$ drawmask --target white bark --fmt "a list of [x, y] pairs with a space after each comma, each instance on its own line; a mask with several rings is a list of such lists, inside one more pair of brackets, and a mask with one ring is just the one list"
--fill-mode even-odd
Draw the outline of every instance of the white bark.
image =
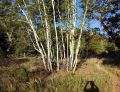
[[54, 0], [52, 0], [52, 4], [53, 12], [54, 22], [54, 26], [56, 37], [56, 47], [57, 51], [56, 53], [57, 57], [56, 55], [57, 68], [57, 71], [59, 71], [59, 52], [58, 39], [58, 35], [56, 25], [56, 20], [55, 16], [56, 18], [55, 11]]
[[66, 59], [67, 63], [67, 71], [69, 71], [69, 38], [67, 33], [67, 61]]
[[[75, 43], [74, 38], [76, 26], [76, 0], [73, 0], [72, 4], [70, 5], [69, 4], [68, 11], [70, 15], [71, 16], [67, 19], [70, 20], [70, 25], [72, 25], [72, 27], [70, 27], [70, 67], [72, 71], [73, 67], [74, 60], [75, 52], [74, 54], [75, 50]], [[70, 13], [70, 8], [69, 10], [70, 7], [71, 5], [72, 7], [72, 16]], [[72, 18], [72, 19], [71, 20], [71, 18]]]
[[[19, 4], [19, 8], [23, 11], [21, 12], [25, 15], [25, 17], [32, 30], [34, 35], [35, 41], [37, 46], [37, 50], [38, 50], [42, 57], [45, 69], [46, 69], [45, 57], [44, 56], [42, 49], [40, 47], [39, 42], [38, 44], [37, 34], [34, 28], [31, 18], [28, 16], [27, 15], [24, 11], [25, 10], [22, 10], [21, 6]], [[24, 0], [23, 1], [26, 8], [27, 8]]]
[[72, 16], [70, 12], [71, 12], [70, 9], [71, 5], [72, 7], [71, 3], [69, 4], [68, 5], [68, 15], [69, 15], [68, 19], [69, 23], [69, 31], [70, 29], [69, 36], [69, 40], [70, 38], [69, 43], [70, 55], [69, 59], [70, 67], [71, 71], [72, 70], [72, 66], [73, 58], [73, 46], [72, 41], [73, 43], [73, 39], [72, 34], [73, 36], [72, 32], [73, 32], [71, 28], [72, 28], [72, 21], [71, 17], [72, 19], [71, 15]]
[[50, 56], [51, 52], [51, 50], [50, 46], [51, 48], [50, 43], [50, 31], [47, 19], [46, 17], [47, 17], [45, 5], [43, 0], [42, 0], [44, 13], [45, 17], [45, 25], [47, 33], [46, 31], [47, 39], [46, 38], [47, 43], [47, 50], [48, 54], [47, 52], [48, 65], [50, 71], [52, 71], [52, 67], [51, 58], [51, 54]]
[[[33, 35], [35, 40], [35, 43], [32, 38], [32, 37], [30, 38], [34, 48], [41, 54], [45, 69], [48, 69], [49, 71], [53, 71], [52, 64], [52, 60], [55, 60], [56, 57], [57, 66], [57, 70], [58, 72], [60, 68], [59, 63], [60, 65], [59, 58], [63, 62], [66, 57], [66, 68], [68, 72], [70, 68], [72, 71], [75, 72], [78, 61], [78, 55], [81, 44], [81, 39], [84, 26], [85, 22], [86, 15], [87, 11], [87, 3], [86, 5], [82, 21], [81, 26], [81, 27], [78, 39], [77, 46], [75, 46], [75, 40], [74, 35], [75, 37], [76, 21], [76, 8], [77, 8], [76, 4], [76, 0], [73, 0], [72, 3], [68, 3], [68, 8], [67, 6], [68, 12], [68, 20], [69, 24], [68, 29], [71, 31], [66, 32], [65, 38], [67, 39], [66, 42], [66, 48], [65, 45], [64, 37], [63, 33], [63, 29], [62, 27], [60, 28], [62, 43], [60, 47], [62, 47], [59, 51], [59, 43], [58, 32], [56, 22], [56, 18], [55, 5], [55, 1], [53, 0], [51, 0], [52, 4], [53, 14], [54, 23], [55, 37], [56, 45], [54, 49], [52, 46], [51, 32], [50, 30], [48, 17], [44, 0], [41, 0], [42, 2], [43, 8], [43, 14], [41, 14], [41, 12], [40, 5], [39, 6], [38, 9], [39, 7], [40, 18], [41, 16], [43, 21], [44, 19], [44, 24], [42, 20], [42, 23], [45, 28], [44, 32], [45, 34], [45, 38], [47, 47], [47, 51], [45, 51], [45, 45], [44, 47], [41, 41], [40, 43], [40, 40], [34, 27], [34, 25], [30, 16], [30, 15], [25, 13], [22, 9], [20, 5], [19, 6], [22, 11], [22, 12], [25, 16], [26, 19], [32, 30]], [[59, 15], [60, 23], [62, 23], [62, 17], [61, 17], [59, 9], [58, 10]], [[27, 8], [27, 6], [24, 0], [23, 1], [26, 8]], [[40, 0], [39, 0], [38, 0], [38, 4], [40, 4], [40, 3]], [[72, 11], [71, 13], [71, 8], [69, 7], [72, 7]], [[67, 50], [67, 53], [64, 51]], [[62, 57], [62, 53], [64, 54]], [[55, 50], [56, 47], [56, 52]], [[57, 56], [54, 56], [55, 55]]]
[[71, 49], [72, 52], [72, 57], [71, 68], [73, 68], [74, 58], [74, 54], [75, 50], [74, 52], [75, 48], [75, 43], [74, 38], [76, 26], [76, 0], [73, 0], [73, 11], [72, 9], [73, 13], [72, 17], [73, 15], [72, 21], [73, 25], [72, 23], [73, 27], [71, 31], [71, 36], [72, 34], [71, 40], [72, 38], [71, 46], [72, 51]]
[[81, 44], [81, 39], [84, 26], [85, 22], [85, 20], [87, 12], [87, 8], [88, 8], [86, 3], [85, 12], [84, 13], [82, 22], [79, 36], [76, 50], [75, 54], [74, 67], [73, 72], [75, 72], [78, 61], [78, 54]]
[[[63, 54], [63, 58], [64, 60], [66, 56], [65, 53], [65, 48], [64, 39], [63, 32], [63, 28], [60, 26], [61, 35], [62, 39], [62, 46]], [[62, 20], [59, 9], [58, 10], [60, 21], [61, 24], [63, 22], [60, 20]], [[59, 3], [59, 2], [58, 1], [58, 3]]]

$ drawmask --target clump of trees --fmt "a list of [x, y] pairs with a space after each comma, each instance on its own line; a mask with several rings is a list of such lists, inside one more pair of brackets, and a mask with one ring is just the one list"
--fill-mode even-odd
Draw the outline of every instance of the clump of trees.
[[81, 41], [82, 40], [81, 48], [80, 49], [81, 53], [84, 57], [87, 56], [97, 55], [101, 54], [105, 54], [106, 52], [106, 54], [110, 52], [118, 51], [119, 49], [116, 45], [115, 43], [111, 42], [110, 42], [108, 38], [104, 37], [104, 35], [101, 35], [99, 31], [95, 29], [90, 30], [92, 31], [84, 31], [82, 37]]
[[[40, 54], [40, 56], [42, 59], [45, 69], [52, 71], [53, 69], [52, 65], [54, 61], [56, 64], [58, 72], [59, 71], [61, 63], [65, 62], [66, 68], [67, 71], [71, 70], [74, 72], [76, 69], [77, 64], [79, 60], [78, 56], [83, 52], [85, 56], [87, 53], [91, 54], [95, 54], [108, 53], [109, 51], [113, 51], [118, 50], [119, 46], [119, 13], [118, 14], [117, 12], [115, 17], [106, 18], [106, 13], [104, 12], [111, 11], [111, 12], [114, 10], [111, 10], [110, 5], [113, 5], [115, 9], [118, 5], [111, 1], [105, 1], [100, 4], [102, 5], [99, 4], [101, 0], [83, 0], [78, 3], [76, 0], [66, 0], [68, 1], [62, 0], [17, 0], [13, 1], [9, 0], [2, 0], [0, 4], [1, 9], [0, 10], [0, 37], [1, 41], [0, 46], [0, 52], [5, 54], [3, 55], [6, 55], [11, 54], [15, 56], [38, 55]], [[108, 34], [108, 36], [105, 36], [95, 29], [89, 31], [89, 29], [85, 29], [85, 23], [89, 20], [94, 19], [92, 18], [100, 20], [103, 25], [104, 29]], [[77, 13], [77, 9], [78, 7], [82, 9], [83, 11], [80, 16]], [[77, 24], [78, 19], [80, 21], [80, 25]], [[100, 14], [98, 15], [94, 14], [95, 12]], [[108, 24], [109, 23], [111, 25], [106, 25], [106, 23]], [[104, 6], [102, 9], [100, 7]], [[118, 20], [118, 21], [114, 21], [114, 20]]]

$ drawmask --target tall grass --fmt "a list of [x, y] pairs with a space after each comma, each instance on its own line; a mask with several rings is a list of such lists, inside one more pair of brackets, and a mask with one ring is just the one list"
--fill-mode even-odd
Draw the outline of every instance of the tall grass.
[[[84, 89], [87, 82], [89, 81], [93, 81], [95, 85], [99, 88], [99, 92], [111, 92], [112, 89], [111, 84], [111, 80], [109, 76], [110, 75], [108, 75], [102, 71], [101, 71], [98, 69], [96, 67], [94, 62], [90, 62], [86, 63], [88, 64], [84, 71], [80, 69], [74, 74], [70, 73], [65, 73], [61, 75], [59, 73], [59, 77], [58, 75], [53, 78], [53, 77], [49, 79], [45, 78], [41, 78], [39, 74], [36, 75], [38, 76], [30, 75], [32, 74], [28, 72], [27, 68], [29, 67], [25, 68], [27, 65], [25, 67], [21, 66], [17, 67], [0, 67], [0, 92], [83, 92]], [[90, 87], [90, 86], [91, 85], [87, 86]]]
[[52, 92], [83, 92], [84, 90], [85, 84], [86, 86], [87, 81], [93, 81], [98, 88], [99, 88], [99, 92], [111, 92], [112, 88], [111, 90], [111, 81], [110, 77], [102, 72], [99, 72], [94, 75], [83, 75], [85, 74], [81, 75], [77, 75], [69, 74], [64, 76], [60, 76], [56, 78], [49, 81], [47, 85], [47, 89], [51, 90], [49, 91]]

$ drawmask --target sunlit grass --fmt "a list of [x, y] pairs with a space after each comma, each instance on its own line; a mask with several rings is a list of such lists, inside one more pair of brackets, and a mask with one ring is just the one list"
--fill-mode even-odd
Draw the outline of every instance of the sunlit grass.
[[[93, 81], [95, 85], [99, 88], [99, 92], [111, 92], [112, 89], [111, 84], [111, 80], [109, 76], [109, 75], [98, 69], [97, 68], [95, 63], [96, 61], [96, 59], [92, 59], [94, 60], [87, 61], [87, 64], [85, 70], [79, 69], [77, 70], [75, 74], [68, 72], [70, 73], [65, 73], [64, 71], [62, 75], [60, 74], [54, 76], [54, 77], [47, 79], [48, 78], [42, 79], [38, 73], [37, 77], [29, 75], [28, 67], [27, 68], [22, 66], [16, 67], [7, 67], [5, 68], [1, 67], [0, 70], [0, 92], [83, 92], [85, 86], [88, 80], [89, 81]], [[28, 61], [27, 63], [26, 61], [26, 66], [27, 66]], [[31, 64], [32, 66], [32, 63], [30, 63], [28, 65]]]
[[85, 86], [88, 80], [89, 81], [93, 81], [97, 87], [98, 87], [100, 92], [111, 92], [112, 89], [111, 84], [111, 80], [109, 75], [98, 69], [97, 69], [95, 64], [93, 60], [97, 60], [95, 59], [89, 61], [88, 62], [90, 66], [86, 67], [89, 68], [85, 70], [87, 71], [84, 71], [79, 74], [67, 74], [64, 76], [60, 76], [56, 78], [49, 80], [48, 84], [47, 85], [47, 89], [48, 87], [50, 91], [51, 89], [51, 92], [83, 92]]
[[106, 75], [102, 76], [104, 75], [101, 76], [101, 75], [84, 76], [86, 75], [81, 76], [75, 75], [68, 74], [70, 75], [67, 75], [63, 77], [61, 76], [52, 80], [49, 81], [47, 85], [48, 87], [46, 88], [50, 88], [48, 89], [52, 91], [50, 92], [83, 92], [85, 86], [88, 80], [89, 81], [94, 81], [95, 85], [98, 87], [100, 92], [111, 92], [111, 87], [110, 78]]

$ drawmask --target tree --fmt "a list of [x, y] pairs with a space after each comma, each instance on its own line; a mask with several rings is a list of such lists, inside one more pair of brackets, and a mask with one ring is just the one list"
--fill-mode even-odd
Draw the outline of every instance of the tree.
[[[1, 49], [2, 49], [4, 48], [2, 47], [7, 48], [2, 51], [6, 53], [4, 54], [13, 54], [17, 52], [17, 53], [20, 52], [20, 51], [17, 50], [21, 48], [21, 52], [22, 52], [22, 51], [26, 45], [27, 43], [26, 44], [24, 43], [23, 46], [20, 46], [19, 41], [21, 41], [21, 43], [24, 41], [23, 38], [27, 37], [27, 34], [25, 33], [26, 27], [28, 24], [27, 24], [18, 17], [22, 17], [18, 15], [20, 15], [16, 4], [13, 4], [14, 2], [10, 0], [5, 0], [1, 2], [0, 5], [1, 9], [0, 10], [0, 27], [1, 25], [0, 30], [1, 36], [0, 38], [2, 42], [3, 40], [5, 44], [3, 45], [1, 42], [2, 46]], [[21, 36], [18, 36], [20, 32], [21, 30], [22, 32]], [[25, 34], [26, 34], [26, 36], [22, 35]]]
[[[22, 2], [18, 2], [18, 5], [21, 12], [21, 15], [24, 15], [27, 23], [28, 23], [30, 28], [31, 28], [29, 32], [30, 33], [32, 42], [35, 49], [35, 50], [39, 52], [43, 60], [44, 67], [50, 71], [52, 71], [52, 62], [56, 62], [57, 66], [57, 70], [59, 70], [60, 60], [63, 61], [63, 58], [61, 54], [59, 53], [65, 52], [65, 48], [67, 48], [67, 67], [69, 67], [69, 68], [66, 69], [70, 69], [74, 72], [76, 69], [78, 61], [78, 55], [81, 43], [82, 32], [83, 32], [86, 16], [88, 7], [87, 6], [87, 2], [88, 4], [89, 0], [86, 0], [86, 2], [84, 2], [84, 7], [85, 5], [83, 16], [79, 33], [77, 41], [76, 40], [77, 45], [75, 47], [75, 40], [76, 22], [76, 0], [70, 0], [66, 1], [62, 0], [61, 1], [57, 0], [49, 0], [43, 1], [45, 0], [39, 0], [36, 2], [34, 2], [30, 3], [24, 0]], [[36, 24], [36, 17], [33, 16], [38, 15], [37, 20], [39, 20], [39, 23], [43, 28], [42, 32], [44, 32], [45, 40], [46, 41], [43, 43], [42, 41], [38, 35], [38, 31], [42, 30], [40, 26], [39, 28]], [[63, 29], [61, 25], [61, 24], [65, 24], [64, 23], [68, 24], [68, 25], [64, 27], [69, 31], [65, 32], [65, 37], [63, 37]], [[64, 42], [63, 38], [66, 38], [67, 40], [67, 45], [68, 46], [64, 47]], [[62, 45], [61, 47], [60, 40], [61, 38], [59, 37], [62, 37]], [[60, 28], [60, 32], [57, 31], [59, 31], [58, 28]], [[49, 5], [47, 5], [48, 3], [49, 1]], [[70, 65], [68, 66], [68, 62]], [[44, 43], [45, 43], [47, 44], [44, 45]], [[60, 35], [58, 34], [59, 32], [60, 34]], [[55, 41], [54, 39], [55, 37]], [[65, 5], [67, 6], [64, 6]], [[33, 7], [34, 6], [36, 7]], [[33, 10], [30, 10], [31, 9]], [[61, 48], [62, 47], [64, 48]]]
[[83, 53], [83, 57], [94, 55], [105, 53], [107, 51], [106, 47], [107, 49], [108, 44], [108, 40], [100, 34], [98, 30], [97, 29], [93, 29], [88, 31], [84, 30], [82, 37], [82, 43], [81, 41], [82, 44], [80, 49], [81, 53], [82, 55]]
[[109, 36], [110, 41], [114, 42], [120, 49], [120, 40], [119, 42], [120, 38], [120, 13], [117, 13], [117, 10], [113, 10], [107, 13], [107, 15], [110, 13], [112, 13], [110, 14], [112, 15], [107, 18], [107, 16], [105, 16], [104, 17], [102, 21], [104, 27]]
[[89, 19], [96, 19], [101, 22], [101, 23], [104, 28], [105, 32], [107, 32], [108, 36], [110, 40], [111, 41], [115, 43], [119, 48], [120, 46], [120, 42], [119, 44], [120, 35], [119, 37], [120, 33], [120, 29], [119, 31], [120, 27], [120, 22], [119, 24], [120, 20], [120, 12], [119, 14], [120, 6], [119, 8], [120, 4], [120, 1], [118, 0], [90, 0], [91, 3], [89, 5], [91, 8], [87, 11], [89, 12], [87, 16]]
[[5, 34], [3, 35], [6, 35], [7, 39], [6, 39], [8, 43], [6, 51], [9, 52], [10, 52], [10, 51], [12, 47], [12, 36], [15, 28], [16, 27], [12, 25], [14, 25], [13, 19], [16, 17], [14, 15], [17, 13], [13, 12], [12, 13], [13, 7], [11, 7], [11, 4], [9, 0], [5, 0], [1, 2], [3, 3], [0, 4], [1, 9], [0, 10], [1, 15], [0, 13], [0, 20], [1, 28], [2, 30], [0, 31], [4, 31]]

